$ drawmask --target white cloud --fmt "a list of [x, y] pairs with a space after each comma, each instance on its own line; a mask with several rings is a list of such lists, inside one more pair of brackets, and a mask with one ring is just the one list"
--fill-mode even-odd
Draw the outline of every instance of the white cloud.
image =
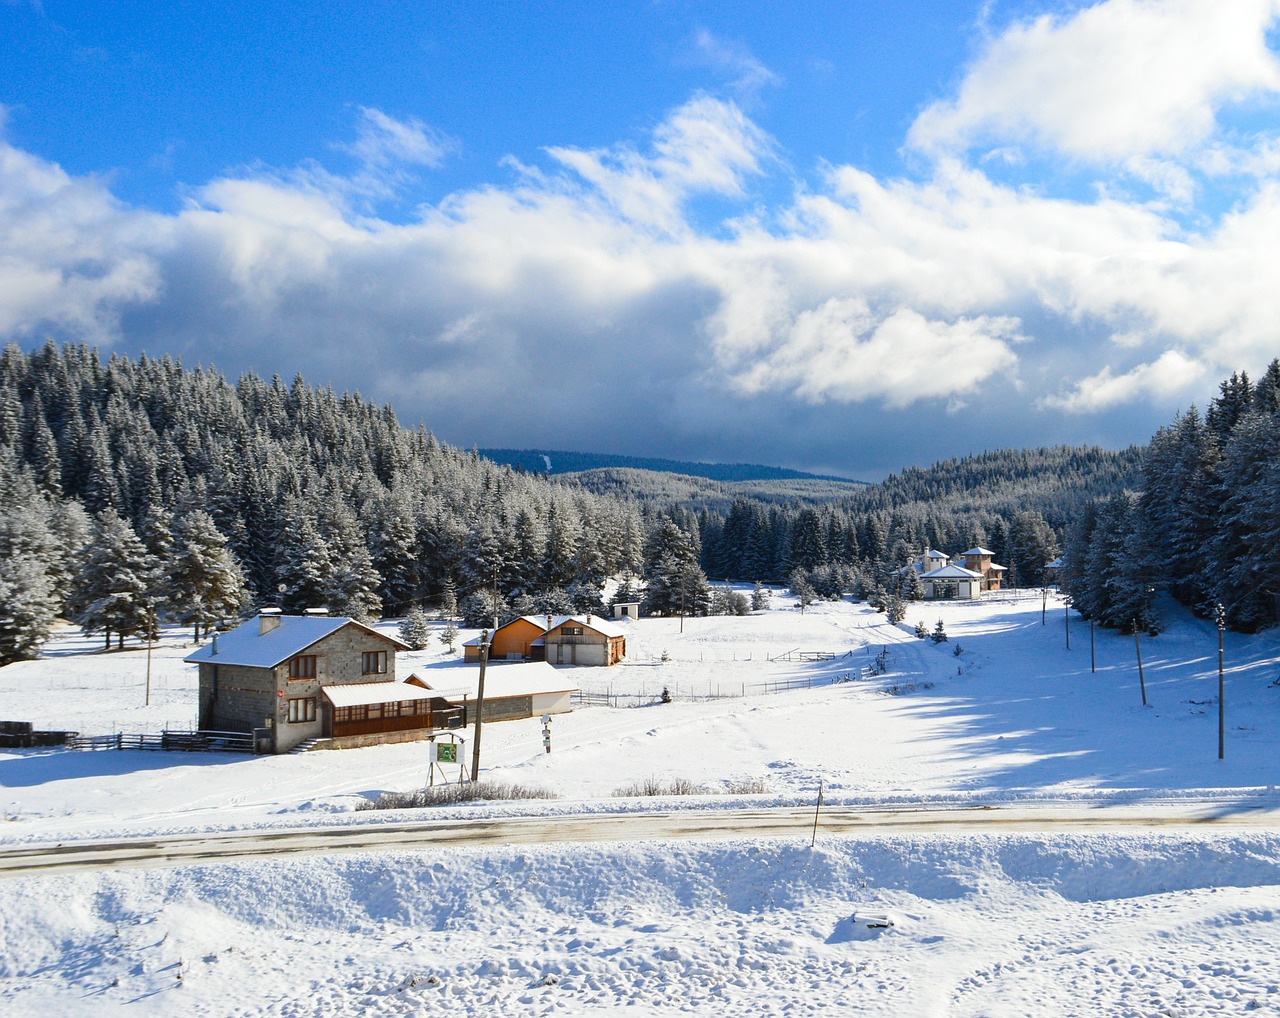
[[694, 38], [694, 46], [702, 62], [711, 66], [731, 77], [730, 88], [740, 96], [749, 99], [766, 86], [781, 85], [781, 78], [766, 66], [742, 43], [717, 36], [704, 28], [697, 31]]
[[1224, 4], [1199, 0], [1105, 0], [1063, 18], [1047, 15], [1013, 26], [991, 40], [966, 75], [955, 99], [934, 103], [922, 112], [908, 133], [909, 145], [933, 153], [996, 143], [1022, 142], [1081, 160], [1120, 163], [1132, 158], [1180, 154], [1210, 137], [1220, 108], [1228, 103], [1280, 93], [1280, 63], [1267, 46], [1267, 33], [1280, 13], [1278, 0], [1233, 0]]
[[357, 138], [354, 143], [338, 146], [370, 167], [386, 167], [394, 165], [419, 165], [438, 168], [458, 147], [457, 141], [430, 127], [416, 117], [398, 120], [375, 108], [359, 107], [362, 116], [357, 128]]
[[563, 147], [548, 148], [547, 153], [591, 184], [615, 209], [632, 222], [672, 233], [683, 231], [682, 208], [687, 198], [702, 192], [734, 197], [743, 194], [745, 178], [761, 173], [762, 161], [771, 154], [771, 140], [734, 104], [703, 95], [697, 96], [675, 111], [654, 131], [653, 152], [644, 155], [631, 146], [589, 151]]
[[[1104, 196], [1084, 203], [999, 183], [957, 158], [939, 158], [923, 180], [883, 179], [851, 166], [829, 167], [786, 208], [700, 228], [687, 207], [701, 193], [750, 203], [749, 186], [772, 167], [774, 143], [737, 105], [698, 94], [660, 122], [648, 143], [591, 151], [557, 147], [542, 167], [518, 165], [510, 183], [459, 191], [404, 223], [352, 208], [353, 180], [310, 163], [292, 171], [250, 169], [197, 186], [175, 216], [124, 208], [96, 178], [78, 178], [0, 141], [0, 339], [72, 338], [190, 354], [228, 369], [291, 372], [395, 401], [406, 416], [441, 420], [482, 445], [507, 427], [533, 445], [591, 441], [605, 422], [632, 419], [703, 444], [761, 427], [751, 414], [806, 420], [816, 406], [853, 427], [872, 428], [867, 403], [927, 418], [946, 407], [955, 427], [1009, 428], [1004, 441], [1021, 442], [1034, 405], [1046, 416], [1093, 412], [1143, 399], [1181, 400], [1214, 376], [1267, 363], [1280, 330], [1280, 267], [1271, 254], [1280, 231], [1280, 187], [1263, 183], [1249, 199], [1193, 234], [1162, 208]], [[986, 391], [995, 386], [1021, 400], [999, 418], [987, 414]], [[830, 425], [795, 436], [791, 460], [805, 443], [829, 441]]]
[[1120, 375], [1115, 375], [1109, 365], [1093, 376], [1082, 379], [1066, 394], [1045, 396], [1041, 401], [1044, 406], [1076, 413], [1091, 413], [1126, 404], [1143, 397], [1176, 397], [1194, 384], [1204, 381], [1209, 374], [1204, 364], [1191, 359], [1176, 350], [1165, 351], [1155, 362], [1140, 365]]
[[161, 289], [161, 271], [154, 252], [165, 245], [170, 224], [163, 217], [123, 210], [102, 183], [93, 177], [73, 178], [58, 167], [0, 142], [0, 338], [23, 338], [51, 329], [94, 343], [110, 343], [115, 336], [122, 308], [156, 299]]
[[740, 389], [749, 394], [782, 387], [810, 401], [875, 402], [898, 408], [925, 401], [972, 392], [995, 372], [1011, 368], [1017, 361], [1009, 343], [1022, 341], [1016, 319], [982, 317], [948, 322], [929, 320], [913, 310], [901, 309], [879, 321], [862, 299], [831, 299], [815, 309], [798, 314], [767, 359], [754, 363], [734, 378]]

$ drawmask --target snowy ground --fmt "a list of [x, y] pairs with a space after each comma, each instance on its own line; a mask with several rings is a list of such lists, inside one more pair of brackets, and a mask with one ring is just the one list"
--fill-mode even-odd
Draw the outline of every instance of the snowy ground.
[[[640, 843], [384, 853], [7, 880], [0, 938], [0, 1001], [9, 1013], [95, 1014], [118, 1007], [145, 1014], [579, 1014], [630, 1004], [634, 1013], [1177, 1014], [1280, 1012], [1280, 832], [1177, 834], [1154, 830], [1119, 835], [833, 836], [807, 841]], [[812, 803], [821, 780], [829, 803], [1211, 800], [1225, 812], [1276, 803], [1280, 633], [1226, 637], [1226, 760], [1217, 760], [1217, 631], [1170, 608], [1170, 629], [1141, 647], [1149, 706], [1142, 706], [1133, 639], [1098, 631], [1092, 671], [1089, 627], [1074, 616], [1067, 650], [1064, 608], [1037, 598], [917, 607], [900, 628], [856, 604], [822, 604], [801, 614], [781, 595], [770, 612], [741, 619], [642, 620], [629, 627], [627, 664], [572, 672], [586, 690], [616, 693], [674, 691], [678, 702], [630, 709], [591, 708], [555, 718], [549, 757], [536, 720], [485, 727], [485, 774], [555, 791], [556, 801], [469, 807], [445, 815]], [[426, 758], [421, 744], [277, 758], [29, 751], [0, 753], [0, 845], [216, 829], [399, 821], [404, 815], [351, 812], [361, 798], [424, 783]], [[0, 668], [0, 718], [88, 732], [192, 726], [195, 679], [183, 633], [168, 633], [151, 655], [151, 706], [146, 706], [146, 650], [107, 653], [69, 632], [39, 661]], [[648, 777], [690, 779], [714, 793], [685, 800], [616, 799], [614, 790]], [[770, 695], [705, 698], [831, 675], [855, 680]], [[400, 658], [398, 671], [462, 667], [437, 647]], [[943, 619], [949, 642], [917, 641], [910, 625]], [[853, 653], [822, 664], [778, 659], [795, 650]], [[887, 647], [886, 675], [856, 678]], [[890, 913], [892, 928], [869, 930], [866, 915]], [[767, 789], [749, 797], [732, 792], [745, 781]]]

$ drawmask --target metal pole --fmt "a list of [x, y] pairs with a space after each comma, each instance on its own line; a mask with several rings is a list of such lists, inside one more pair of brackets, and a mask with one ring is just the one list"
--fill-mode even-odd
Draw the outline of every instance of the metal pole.
[[150, 698], [151, 660], [153, 636], [155, 631], [155, 616], [154, 605], [149, 605], [147, 657], [146, 664], [146, 673], [145, 706], [149, 706]]
[[1224, 759], [1224, 744], [1225, 730], [1224, 707], [1224, 648], [1225, 608], [1219, 603], [1215, 610], [1215, 617], [1218, 633], [1218, 756], [1220, 760]]
[[816, 844], [816, 837], [819, 815], [823, 799], [822, 791], [824, 786], [820, 777], [820, 781], [814, 819], [813, 832], [811, 842], [811, 848]]
[[1142, 663], [1140, 651], [1139, 634], [1137, 620], [1135, 619], [1133, 623], [1133, 627], [1135, 642], [1135, 646], [1143, 706], [1148, 706], [1145, 691], [1145, 683]]
[[1091, 660], [1091, 672], [1096, 674], [1096, 659], [1094, 633], [1094, 620], [1090, 617], [1090, 638]]
[[480, 667], [477, 694], [475, 705], [474, 739], [472, 769], [472, 781], [477, 781], [479, 776], [485, 674], [489, 647], [489, 633], [487, 629], [482, 631], [480, 646]]
[[1066, 630], [1066, 649], [1070, 651], [1070, 639], [1069, 618], [1070, 606], [1069, 603], [1064, 605], [1064, 614]]

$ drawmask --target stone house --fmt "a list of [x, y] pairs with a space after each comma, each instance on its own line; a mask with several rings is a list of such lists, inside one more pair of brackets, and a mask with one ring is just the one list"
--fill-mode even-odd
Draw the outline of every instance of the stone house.
[[[183, 659], [199, 667], [199, 728], [205, 731], [253, 732], [276, 753], [286, 752], [307, 740], [334, 737], [335, 703], [324, 693], [327, 689], [375, 683], [383, 699], [377, 705], [378, 720], [392, 722], [381, 730], [361, 733], [384, 738], [399, 731], [422, 729], [431, 725], [431, 698], [422, 698], [419, 689], [401, 698], [397, 694], [407, 688], [395, 681], [396, 652], [409, 649], [403, 642], [348, 618], [315, 613], [292, 617], [266, 608], [261, 614], [226, 633], [215, 634], [209, 642]], [[368, 695], [362, 698], [368, 717]]]

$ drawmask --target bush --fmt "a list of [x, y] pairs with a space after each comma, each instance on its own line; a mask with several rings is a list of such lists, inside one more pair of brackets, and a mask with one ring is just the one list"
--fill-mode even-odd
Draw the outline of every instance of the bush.
[[734, 795], [768, 794], [771, 790], [762, 777], [727, 782], [725, 790], [725, 794]]
[[915, 625], [914, 631], [917, 638], [922, 640], [929, 637], [929, 631], [925, 624], [921, 621], [918, 621]]
[[434, 786], [410, 792], [384, 792], [374, 800], [364, 800], [356, 805], [357, 811], [417, 808], [458, 804], [480, 800], [555, 799], [554, 793], [543, 789], [503, 782], [482, 781]]
[[649, 776], [614, 790], [613, 795], [619, 797], [665, 796], [688, 795], [702, 795], [709, 794], [707, 788], [686, 778], [673, 778], [666, 782], [655, 776]]

